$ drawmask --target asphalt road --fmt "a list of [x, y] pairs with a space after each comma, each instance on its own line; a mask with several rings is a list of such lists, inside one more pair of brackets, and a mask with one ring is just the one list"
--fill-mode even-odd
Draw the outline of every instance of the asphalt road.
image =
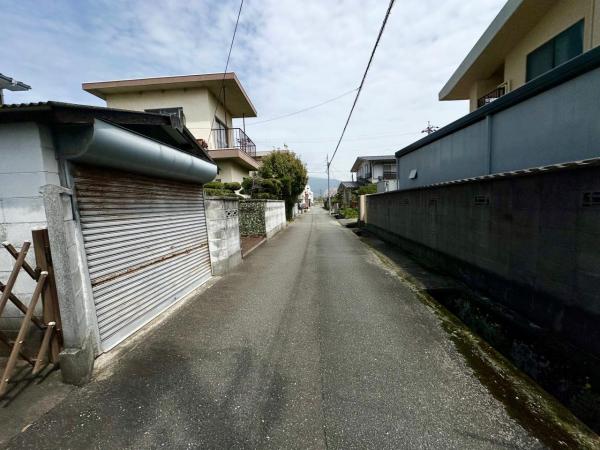
[[405, 285], [381, 266], [365, 244], [319, 209], [315, 209], [254, 252], [241, 266], [185, 305], [140, 340], [94, 382], [78, 390], [9, 443], [10, 448], [112, 449], [133, 448], [419, 448], [539, 448], [540, 444], [508, 416], [503, 406], [481, 385], [432, 314]]

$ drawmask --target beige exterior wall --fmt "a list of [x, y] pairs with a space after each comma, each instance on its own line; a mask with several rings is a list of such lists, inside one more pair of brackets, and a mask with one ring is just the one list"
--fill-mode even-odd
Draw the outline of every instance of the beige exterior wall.
[[591, 29], [592, 27], [591, 34], [592, 48], [595, 47], [600, 46], [600, 0], [592, 0], [591, 11], [592, 9], [592, 24]]
[[504, 82], [504, 74], [502, 70], [501, 70], [490, 78], [486, 80], [481, 80], [476, 83], [471, 87], [470, 94], [470, 111], [474, 111], [478, 107], [477, 105], [478, 99], [490, 92], [496, 88]]
[[[216, 117], [228, 126], [232, 128], [232, 121], [231, 116], [213, 94], [205, 88], [193, 88], [191, 89], [177, 89], [157, 91], [147, 91], [108, 95], [106, 99], [108, 107], [136, 110], [142, 111], [146, 109], [177, 107], [182, 107], [186, 118], [186, 125], [196, 138], [208, 141], [211, 126], [216, 109]], [[211, 141], [208, 148], [214, 148]]]
[[594, 7], [598, 0], [559, 0], [526, 36], [506, 57], [504, 79], [510, 81], [511, 89], [515, 89], [525, 84], [526, 76], [526, 63], [528, 54], [580, 20], [584, 18], [584, 51], [588, 51], [593, 47], [598, 46], [598, 31], [594, 29], [598, 18]]
[[217, 163], [219, 170], [215, 180], [219, 180], [222, 182], [237, 182], [242, 183], [244, 177], [249, 177], [249, 171], [237, 164], [232, 160], [218, 160]]

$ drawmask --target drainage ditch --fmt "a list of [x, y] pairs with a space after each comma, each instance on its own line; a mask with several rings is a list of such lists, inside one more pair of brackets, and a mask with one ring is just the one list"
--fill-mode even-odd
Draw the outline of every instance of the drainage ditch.
[[470, 329], [563, 404], [580, 420], [597, 433], [600, 433], [600, 359], [572, 345], [551, 331], [537, 326], [521, 316], [484, 297], [478, 297], [468, 292], [458, 289], [428, 289], [427, 294], [458, 318]]

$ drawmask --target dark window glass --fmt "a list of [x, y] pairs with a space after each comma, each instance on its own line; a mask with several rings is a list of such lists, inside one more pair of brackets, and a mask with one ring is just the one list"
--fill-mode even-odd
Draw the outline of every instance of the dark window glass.
[[219, 120], [215, 118], [213, 133], [214, 135], [216, 148], [220, 149], [229, 147], [228, 142], [228, 137], [227, 128], [224, 123]]
[[559, 35], [555, 38], [554, 61], [555, 67], [575, 57], [583, 52], [583, 21], [580, 22]]
[[532, 52], [527, 57], [527, 73], [526, 80], [529, 81], [570, 60], [583, 52], [583, 39], [584, 21], [582, 20], [561, 33], [551, 40]]
[[528, 55], [527, 62], [527, 81], [528, 81], [550, 70], [554, 67], [553, 63], [554, 59], [554, 48], [553, 41], [545, 44]]

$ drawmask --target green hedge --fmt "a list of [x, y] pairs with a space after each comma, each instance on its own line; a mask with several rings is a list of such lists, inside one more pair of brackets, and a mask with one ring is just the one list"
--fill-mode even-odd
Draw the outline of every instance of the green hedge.
[[207, 196], [226, 197], [238, 197], [234, 192], [242, 188], [240, 183], [234, 182], [229, 182], [225, 183], [215, 181], [204, 184], [204, 188], [205, 193]]
[[357, 208], [345, 208], [340, 210], [340, 214], [346, 218], [346, 219], [357, 218], [359, 217], [359, 212]]

